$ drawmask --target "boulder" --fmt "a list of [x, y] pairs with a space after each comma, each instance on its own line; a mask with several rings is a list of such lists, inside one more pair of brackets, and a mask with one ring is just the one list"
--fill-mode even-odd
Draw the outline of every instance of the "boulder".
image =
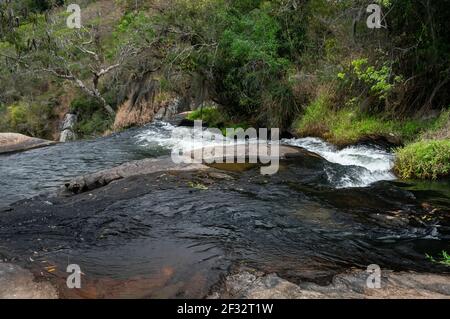
[[128, 162], [114, 168], [103, 170], [92, 174], [88, 174], [77, 178], [65, 184], [65, 188], [62, 190], [62, 194], [76, 194], [99, 188], [107, 185], [114, 181], [133, 176], [148, 174], [161, 171], [176, 170], [184, 170], [207, 169], [207, 167], [201, 164], [176, 164], [168, 157], [164, 157], [164, 158], [150, 159]]
[[0, 133], [0, 154], [7, 153], [24, 151], [36, 148], [43, 147], [55, 144], [55, 142], [37, 138], [35, 138], [20, 134], [16, 133]]
[[77, 137], [75, 133], [75, 126], [77, 122], [77, 115], [75, 114], [70, 113], [66, 114], [63, 122], [61, 126], [60, 142], [65, 142], [72, 141], [77, 139]]

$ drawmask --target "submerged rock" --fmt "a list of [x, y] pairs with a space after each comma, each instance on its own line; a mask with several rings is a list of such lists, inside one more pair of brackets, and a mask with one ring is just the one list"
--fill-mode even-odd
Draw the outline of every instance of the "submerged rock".
[[183, 170], [206, 169], [207, 167], [201, 164], [176, 164], [168, 158], [147, 159], [138, 161], [129, 162], [111, 169], [103, 170], [92, 174], [88, 174], [77, 178], [65, 184], [65, 189], [63, 189], [63, 193], [68, 191], [70, 193], [76, 194], [96, 189], [107, 185], [114, 181], [133, 176], [149, 174], [155, 172], [173, 170]]
[[[208, 169], [207, 165], [199, 164], [177, 164], [172, 161], [170, 157], [162, 157], [164, 158], [147, 159], [136, 161], [126, 163], [111, 169], [103, 170], [92, 174], [88, 174], [77, 178], [65, 184], [65, 191], [75, 194], [84, 192], [99, 188], [107, 185], [114, 181], [128, 177], [148, 174], [160, 171], [165, 171]], [[292, 158], [309, 157], [313, 159], [322, 159], [317, 154], [311, 153], [301, 148], [288, 146], [280, 146], [279, 151], [279, 155], [280, 159]], [[200, 154], [211, 154], [211, 149], [206, 148], [198, 150], [195, 150], [186, 155], [186, 162], [190, 162], [196, 152], [200, 152]], [[220, 160], [226, 163], [226, 157], [229, 152], [234, 152], [234, 148], [227, 147], [221, 158], [216, 158], [212, 154], [214, 160]], [[245, 150], [245, 155], [248, 160], [249, 155], [256, 156], [259, 154], [251, 154], [248, 147]], [[215, 179], [227, 179], [224, 175], [220, 176], [216, 174]], [[202, 160], [213, 160], [206, 156]], [[242, 164], [224, 164], [229, 166], [232, 165], [244, 165]], [[268, 160], [267, 154], [263, 159]]]
[[0, 299], [55, 299], [59, 297], [56, 290], [49, 282], [36, 282], [32, 273], [16, 265], [0, 262]]
[[50, 145], [55, 144], [55, 142], [37, 138], [35, 138], [20, 134], [16, 133], [0, 133], [0, 154], [7, 153], [24, 151], [36, 148], [44, 147]]
[[381, 288], [368, 288], [367, 281], [369, 275], [366, 271], [355, 269], [335, 276], [329, 285], [323, 286], [312, 283], [305, 283], [295, 284], [279, 277], [275, 274], [265, 274], [250, 270], [243, 270], [226, 278], [220, 290], [212, 294], [209, 298], [268, 299], [381, 299], [438, 299], [450, 299], [450, 275], [429, 274], [425, 273], [382, 271]]

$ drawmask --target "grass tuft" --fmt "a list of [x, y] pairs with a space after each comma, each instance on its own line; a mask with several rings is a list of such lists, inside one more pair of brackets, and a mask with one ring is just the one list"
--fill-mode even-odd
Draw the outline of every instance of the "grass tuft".
[[416, 178], [421, 179], [434, 179], [450, 176], [450, 139], [432, 141], [430, 140], [421, 141], [410, 144], [396, 151], [396, 158], [394, 170], [399, 177], [406, 179], [412, 179]]

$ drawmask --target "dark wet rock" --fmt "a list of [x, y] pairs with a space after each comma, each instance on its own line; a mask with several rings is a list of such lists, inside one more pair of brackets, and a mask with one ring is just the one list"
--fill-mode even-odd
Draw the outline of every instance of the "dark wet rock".
[[15, 133], [0, 133], [0, 154], [17, 152], [24, 151], [37, 148], [49, 146], [56, 143], [55, 142], [42, 139], [34, 138], [26, 136], [21, 134]]
[[[208, 169], [207, 166], [200, 164], [175, 164], [169, 156], [163, 158], [151, 159], [129, 162], [114, 168], [100, 171], [92, 174], [88, 174], [77, 178], [65, 184], [65, 188], [62, 193], [71, 194], [76, 194], [103, 187], [117, 180], [132, 176], [143, 175], [159, 171], [180, 170]], [[288, 146], [280, 146], [280, 151], [279, 153], [280, 159], [291, 158], [309, 157], [322, 159], [319, 155], [307, 151], [301, 148]], [[234, 152], [234, 148], [226, 148], [224, 154], [220, 159], [225, 162], [225, 158], [228, 153]], [[215, 177], [211, 176], [216, 179], [230, 179], [224, 175], [216, 172]], [[258, 155], [251, 152], [247, 146], [245, 155], [248, 160], [249, 155]], [[185, 156], [193, 158], [195, 153], [199, 150], [195, 150]], [[208, 147], [199, 152], [211, 153]], [[210, 159], [207, 156], [204, 160]]]
[[154, 119], [157, 120], [168, 122], [173, 125], [177, 126], [181, 126], [182, 122], [186, 119], [187, 112], [191, 111], [190, 107], [190, 103], [184, 98], [176, 98], [160, 109], [155, 115]]
[[375, 135], [367, 135], [359, 139], [359, 140], [356, 144], [376, 145], [383, 148], [384, 149], [391, 149], [395, 147], [403, 145], [402, 139], [400, 137], [393, 134], [389, 134], [379, 135], [373, 134]]
[[176, 122], [177, 126], [191, 127], [194, 127], [195, 122], [192, 120], [190, 120], [186, 118], [183, 115], [183, 119], [182, 117], [177, 123]]
[[208, 173], [209, 177], [210, 177], [214, 179], [225, 180], [231, 180], [235, 179], [231, 176], [227, 174], [219, 172], [210, 172]]
[[382, 271], [380, 289], [368, 288], [367, 281], [369, 274], [363, 270], [354, 269], [350, 271], [334, 276], [331, 283], [327, 285], [319, 285], [314, 283], [302, 282], [298, 284], [293, 283], [279, 277], [275, 274], [265, 274], [251, 270], [243, 270], [235, 274], [227, 276], [220, 290], [211, 294], [209, 298], [262, 299], [412, 299], [442, 299], [450, 299], [450, 275], [443, 275], [409, 272]]
[[21, 266], [0, 262], [0, 299], [52, 299], [59, 298], [56, 289], [48, 282], [36, 282], [34, 277], [31, 272], [20, 267]]
[[[169, 158], [128, 163], [113, 170], [83, 178], [78, 184], [85, 185], [89, 191], [66, 197], [53, 197], [45, 195], [17, 203], [0, 212], [2, 219], [0, 226], [0, 254], [10, 259], [14, 258], [26, 263], [30, 256], [37, 261], [46, 260], [62, 268], [70, 257], [71, 262], [80, 264], [87, 280], [95, 287], [97, 282], [106, 282], [100, 294], [84, 291], [85, 295], [123, 296], [131, 280], [135, 283], [141, 282], [139, 278], [159, 278], [162, 268], [170, 266], [172, 275], [168, 280], [151, 287], [139, 286], [134, 296], [194, 297], [201, 299], [222, 276], [228, 275], [230, 265], [247, 264], [265, 273], [275, 273], [295, 284], [310, 282], [328, 284], [330, 279], [352, 267], [364, 268], [371, 264], [379, 264], [383, 269], [448, 274], [448, 267], [430, 262], [426, 257], [426, 253], [434, 254], [446, 249], [450, 235], [442, 226], [450, 217], [441, 213], [443, 219], [426, 219], [419, 223], [411, 223], [415, 218], [429, 213], [431, 207], [422, 207], [423, 199], [418, 202], [413, 193], [393, 183], [383, 182], [366, 188], [350, 189], [336, 189], [331, 186], [323, 167], [329, 164], [319, 156], [296, 149], [294, 153], [289, 149], [277, 175], [262, 176], [257, 168], [240, 171], [221, 171], [203, 166], [197, 171], [190, 165], [175, 166]], [[108, 184], [96, 189], [89, 190], [89, 185]]]
[[81, 193], [102, 187], [107, 185], [114, 181], [128, 177], [147, 174], [160, 171], [177, 170], [206, 169], [207, 167], [200, 164], [176, 164], [169, 158], [160, 158], [156, 159], [148, 159], [137, 161], [129, 162], [114, 168], [105, 170], [79, 177], [65, 184], [65, 189], [63, 189], [63, 193], [66, 191], [73, 194]]
[[291, 130], [286, 130], [282, 131], [280, 135], [280, 139], [291, 139], [296, 137], [294, 132]]

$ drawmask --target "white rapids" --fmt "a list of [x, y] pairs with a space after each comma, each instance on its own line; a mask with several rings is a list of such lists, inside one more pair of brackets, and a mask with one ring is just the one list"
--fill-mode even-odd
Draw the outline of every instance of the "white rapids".
[[[394, 163], [394, 155], [374, 146], [367, 146], [363, 145], [357, 146], [352, 146], [339, 150], [334, 146], [320, 139], [308, 137], [299, 139], [288, 139], [282, 140], [283, 144], [291, 145], [305, 148], [309, 151], [319, 154], [329, 162], [339, 164], [348, 168], [348, 172], [338, 178], [340, 179], [335, 181], [335, 186], [340, 188], [353, 187], [364, 187], [381, 180], [395, 180], [396, 178], [392, 171]], [[331, 182], [335, 177], [334, 172], [330, 170], [328, 176]]]
[[[331, 165], [325, 168], [329, 180], [335, 188], [365, 187], [375, 182], [385, 180], [394, 180], [396, 178], [392, 171], [394, 160], [394, 155], [374, 146], [366, 146], [364, 145], [348, 147], [340, 150], [318, 138], [310, 138], [290, 139], [283, 139], [281, 143], [287, 145], [301, 147], [307, 150], [320, 155], [330, 163], [339, 164], [342, 169], [336, 170], [336, 165]], [[158, 125], [158, 130], [153, 129], [139, 133], [136, 137], [138, 144], [145, 147], [160, 147], [164, 149], [181, 149], [184, 151], [189, 151], [203, 147], [218, 145], [214, 138], [208, 138], [206, 142], [200, 138], [194, 138], [194, 132], [193, 128], [187, 127], [180, 128], [161, 121]], [[226, 143], [237, 143], [233, 140], [227, 140]], [[176, 128], [178, 134], [172, 134]]]

